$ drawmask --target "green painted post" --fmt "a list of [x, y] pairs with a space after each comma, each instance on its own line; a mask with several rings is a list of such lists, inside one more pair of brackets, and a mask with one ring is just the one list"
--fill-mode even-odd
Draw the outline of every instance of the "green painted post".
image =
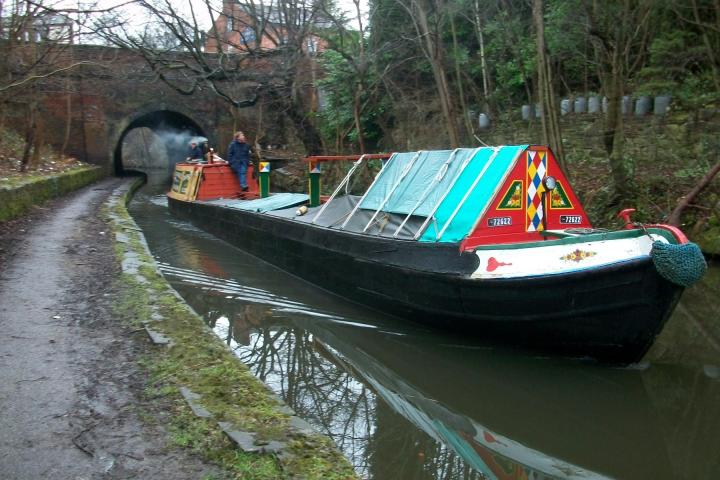
[[269, 196], [270, 184], [270, 162], [259, 162], [259, 175], [260, 197], [265, 198]]
[[319, 165], [320, 163], [316, 162], [309, 165], [310, 170], [309, 175], [309, 187], [310, 207], [315, 207], [320, 205], [320, 181], [321, 173]]

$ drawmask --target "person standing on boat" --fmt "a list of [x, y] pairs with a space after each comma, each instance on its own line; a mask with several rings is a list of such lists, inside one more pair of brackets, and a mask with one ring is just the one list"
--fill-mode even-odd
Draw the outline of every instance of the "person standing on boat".
[[202, 150], [200, 146], [198, 146], [196, 141], [191, 141], [189, 150], [189, 154], [187, 160], [202, 160], [203, 158], [203, 154]]
[[230, 165], [233, 170], [238, 176], [242, 192], [248, 190], [246, 175], [247, 177], [247, 170], [250, 159], [250, 146], [246, 143], [246, 139], [242, 130], [235, 133], [233, 141], [229, 144], [227, 157]]

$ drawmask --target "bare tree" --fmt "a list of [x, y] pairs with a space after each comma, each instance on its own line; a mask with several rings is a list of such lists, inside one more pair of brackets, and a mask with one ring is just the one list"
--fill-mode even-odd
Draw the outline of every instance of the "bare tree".
[[226, 33], [239, 33], [240, 45], [232, 42], [233, 35], [227, 36], [217, 35], [220, 42], [256, 57], [269, 58], [271, 85], [267, 92], [275, 107], [285, 112], [292, 123], [308, 154], [319, 153], [322, 149], [322, 142], [314, 120], [313, 114], [317, 107], [317, 98], [315, 88], [317, 64], [315, 57], [321, 48], [319, 33], [330, 25], [330, 20], [322, 13], [326, 10], [324, 0], [272, 0], [268, 3], [255, 3], [251, 0], [230, 2], [233, 7], [224, 6], [225, 15], [232, 24], [232, 28], [225, 28]]
[[[272, 102], [275, 109], [285, 112], [294, 124], [296, 133], [309, 153], [317, 153], [321, 148], [320, 137], [309, 113], [306, 91], [311, 85], [308, 74], [313, 65], [307, 48], [317, 24], [319, 8], [315, 3], [301, 0], [273, 0], [269, 3], [238, 2], [224, 1], [220, 6], [212, 0], [207, 0], [201, 4], [189, 1], [183, 5], [167, 0], [139, 0], [134, 4], [143, 9], [152, 20], [151, 27], [138, 31], [121, 14], [106, 15], [96, 21], [95, 32], [111, 44], [138, 52], [161, 80], [181, 94], [190, 95], [202, 90], [208, 90], [229, 105], [232, 113], [235, 109], [255, 106], [261, 95]], [[209, 31], [201, 22], [201, 16], [215, 19]]]
[[604, 92], [608, 99], [608, 111], [605, 119], [604, 142], [612, 174], [616, 200], [620, 203], [632, 198], [632, 165], [625, 159], [624, 150], [625, 135], [623, 118], [621, 108], [621, 101], [627, 90], [627, 83], [631, 77], [643, 64], [652, 33], [649, 20], [654, 8], [652, 0], [609, 0], [601, 2], [597, 0], [584, 0], [588, 34], [594, 48], [595, 60], [601, 85]]
[[[140, 0], [134, 4], [153, 20], [139, 29], [123, 11], [109, 11], [93, 21], [93, 32], [111, 45], [131, 50], [139, 54], [148, 64], [159, 78], [179, 93], [189, 96], [206, 88], [232, 106], [238, 108], [254, 105], [257, 99], [257, 92], [236, 87], [239, 82], [261, 83], [265, 76], [245, 69], [249, 60], [248, 55], [204, 54], [203, 28], [199, 23], [199, 13], [192, 2], [187, 2], [191, 15], [184, 15], [178, 5], [167, 1]], [[209, 16], [217, 14], [217, 10], [209, 2], [204, 5]], [[227, 81], [231, 76], [233, 81]]]
[[[354, 12], [349, 19], [344, 12], [339, 12], [330, 4], [325, 4], [323, 13], [332, 23], [332, 28], [324, 32], [323, 39], [327, 44], [327, 50], [336, 53], [341, 60], [341, 69], [346, 75], [350, 88], [352, 100], [352, 111], [353, 123], [346, 133], [354, 129], [357, 135], [357, 142], [360, 153], [366, 153], [366, 148], [365, 134], [362, 119], [364, 112], [368, 105], [369, 93], [377, 88], [378, 78], [371, 73], [374, 66], [374, 57], [368, 52], [365, 26], [359, 0], [353, 0]], [[348, 84], [337, 86], [347, 89]]]
[[542, 111], [541, 117], [544, 142], [549, 144], [554, 153], [562, 170], [567, 174], [567, 168], [564, 161], [564, 157], [557, 102], [553, 87], [552, 70], [545, 40], [544, 13], [544, 0], [533, 0], [533, 20], [535, 25], [538, 69], [538, 95]]
[[455, 109], [445, 65], [445, 48], [442, 40], [442, 36], [447, 19], [447, 2], [443, 0], [395, 0], [408, 14], [416, 33], [416, 38], [425, 57], [430, 64], [443, 116], [445, 120], [445, 128], [448, 135], [451, 148], [456, 148], [461, 144], [457, 126]]
[[75, 31], [74, 20], [61, 11], [50, 9], [43, 1], [18, 0], [7, 2], [0, 2], [0, 83], [0, 103], [5, 110], [13, 102], [13, 109], [26, 108], [25, 141], [20, 167], [23, 172], [38, 162], [42, 139], [38, 95], [38, 82], [76, 68], [85, 62], [74, 62], [65, 55], [74, 38]]
[[671, 0], [671, 6], [673, 11], [682, 22], [691, 26], [697, 28], [702, 39], [708, 64], [711, 70], [713, 82], [716, 92], [720, 93], [720, 2], [716, 1], [708, 2], [704, 2], [696, 0]]
[[467, 102], [462, 71], [462, 67], [460, 58], [461, 56], [458, 38], [458, 30], [456, 24], [457, 11], [451, 11], [449, 16], [450, 20], [450, 28], [452, 39], [454, 72], [455, 76], [455, 82], [457, 89], [457, 94], [460, 106], [464, 126], [468, 135], [472, 135], [474, 131]]
[[489, 111], [490, 81], [490, 76], [487, 64], [485, 50], [485, 40], [482, 14], [480, 9], [479, 0], [472, 0], [472, 21], [477, 39], [479, 48], [480, 63], [481, 67], [484, 105], [486, 112]]

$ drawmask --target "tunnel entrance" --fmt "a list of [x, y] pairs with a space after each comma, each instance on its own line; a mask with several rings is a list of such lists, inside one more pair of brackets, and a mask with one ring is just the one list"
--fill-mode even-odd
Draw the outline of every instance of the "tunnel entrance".
[[159, 110], [144, 115], [133, 121], [123, 132], [114, 151], [114, 167], [116, 175], [123, 175], [133, 172], [141, 172], [156, 178], [165, 178], [169, 179], [176, 163], [185, 160], [188, 154], [190, 140], [194, 138], [204, 138], [205, 134], [196, 122], [181, 113], [167, 110]]

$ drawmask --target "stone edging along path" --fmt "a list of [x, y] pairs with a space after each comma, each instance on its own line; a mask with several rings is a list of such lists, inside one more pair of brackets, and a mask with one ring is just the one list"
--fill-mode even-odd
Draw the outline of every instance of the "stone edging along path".
[[323, 479], [346, 479], [357, 478], [351, 466], [328, 437], [318, 434], [254, 376], [169, 285], [159, 271], [145, 241], [143, 234], [125, 208], [134, 191], [142, 185], [142, 179], [115, 189], [104, 208], [115, 237], [117, 256], [122, 265], [122, 282], [125, 293], [119, 309], [139, 328], [145, 329], [156, 347], [147, 364], [153, 386], [183, 397], [197, 422], [202, 422], [202, 428], [222, 431], [242, 452], [271, 455], [284, 478]]
[[73, 169], [65, 172], [50, 176], [34, 178], [22, 184], [4, 188], [0, 183], [0, 222], [10, 220], [23, 214], [33, 206], [40, 204], [50, 199], [58, 197], [78, 189], [96, 181], [105, 175], [103, 168], [91, 166]]

